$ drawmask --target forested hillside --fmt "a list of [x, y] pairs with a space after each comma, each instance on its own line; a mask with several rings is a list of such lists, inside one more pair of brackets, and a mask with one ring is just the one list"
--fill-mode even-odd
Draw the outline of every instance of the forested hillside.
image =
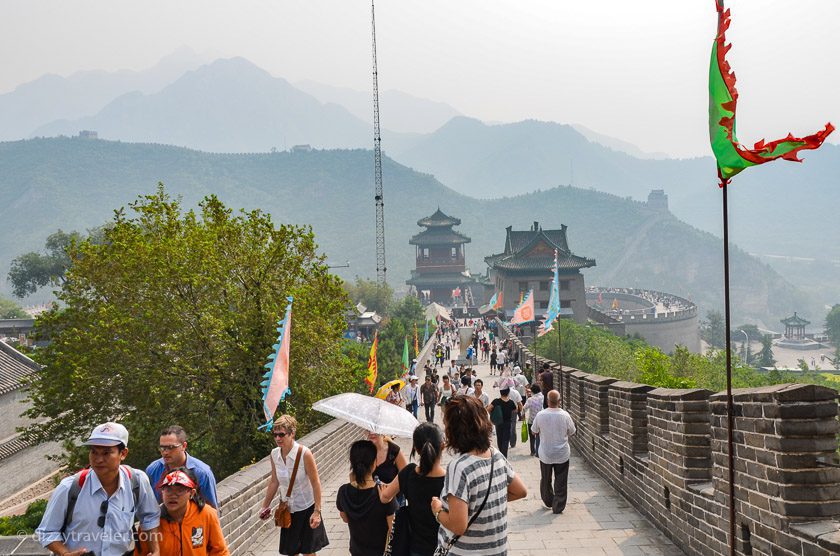
[[[62, 138], [0, 143], [0, 271], [5, 277], [10, 260], [21, 252], [40, 248], [46, 236], [57, 229], [83, 230], [109, 221], [113, 210], [132, 202], [138, 195], [152, 193], [159, 181], [191, 206], [208, 194], [215, 193], [229, 206], [268, 211], [276, 221], [312, 225], [321, 246], [333, 265], [350, 261], [350, 269], [340, 269], [345, 277], [374, 275], [374, 222], [372, 154], [364, 150], [338, 150], [237, 155], [210, 154], [168, 146]], [[545, 229], [568, 224], [571, 250], [597, 260], [597, 266], [585, 272], [589, 284], [655, 288], [692, 298], [705, 310], [722, 306], [721, 242], [718, 238], [691, 227], [667, 213], [656, 213], [642, 203], [591, 190], [563, 187], [503, 199], [479, 200], [458, 194], [430, 177], [386, 159], [384, 166], [388, 280], [395, 288], [402, 288], [414, 263], [414, 248], [408, 245], [409, 237], [419, 231], [415, 221], [438, 208], [463, 220], [460, 230], [473, 239], [466, 247], [469, 265], [474, 273], [485, 273], [483, 257], [502, 250], [506, 225], [523, 230], [538, 220]], [[807, 315], [812, 308], [800, 292], [765, 265], [736, 249], [732, 255], [735, 322], [752, 319], [775, 327], [775, 320], [796, 310]]]

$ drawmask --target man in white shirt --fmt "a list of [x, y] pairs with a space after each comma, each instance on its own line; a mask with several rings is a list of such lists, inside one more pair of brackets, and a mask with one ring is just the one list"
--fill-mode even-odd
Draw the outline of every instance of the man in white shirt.
[[569, 413], [559, 407], [560, 394], [556, 389], [547, 393], [548, 407], [537, 414], [531, 428], [532, 433], [539, 435], [540, 441], [538, 456], [540, 460], [541, 475], [540, 492], [543, 503], [556, 514], [562, 513], [565, 509], [567, 498], [567, 484], [570, 455], [569, 437], [575, 433], [576, 429]]
[[413, 416], [417, 419], [420, 396], [420, 390], [418, 384], [418, 377], [412, 374], [409, 378], [409, 384], [404, 387], [402, 392], [406, 405], [406, 409], [412, 412]]
[[523, 398], [516, 389], [510, 388], [509, 398], [517, 405], [517, 410], [511, 415], [511, 427], [510, 446], [511, 448], [515, 447], [517, 438], [517, 426], [519, 414], [522, 410], [523, 404]]

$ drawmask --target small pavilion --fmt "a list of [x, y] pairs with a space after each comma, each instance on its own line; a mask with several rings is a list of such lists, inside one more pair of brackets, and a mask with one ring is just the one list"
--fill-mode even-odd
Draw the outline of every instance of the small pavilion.
[[785, 325], [785, 330], [784, 337], [790, 340], [802, 340], [806, 339], [805, 332], [805, 327], [811, 323], [807, 320], [799, 317], [795, 311], [793, 316], [781, 320], [780, 322]]

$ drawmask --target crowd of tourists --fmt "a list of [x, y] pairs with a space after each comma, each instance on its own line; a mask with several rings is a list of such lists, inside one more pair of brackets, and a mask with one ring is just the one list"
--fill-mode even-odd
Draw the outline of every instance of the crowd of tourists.
[[[560, 398], [547, 365], [530, 381], [519, 365], [509, 342], [500, 341], [485, 321], [464, 323], [473, 327], [471, 347], [491, 364], [498, 396], [493, 399], [472, 367], [472, 360], [450, 359], [445, 369], [436, 356], [425, 363], [423, 385], [414, 374], [405, 388], [395, 388], [385, 400], [416, 413], [423, 406], [426, 420], [414, 429], [410, 458], [392, 438], [373, 433], [349, 446], [349, 480], [336, 491], [335, 509], [349, 528], [349, 552], [352, 556], [466, 554], [503, 555], [508, 554], [507, 503], [526, 497], [528, 489], [506, 457], [520, 436], [528, 442], [531, 455], [540, 458], [540, 498], [546, 507], [559, 514], [565, 510], [570, 451], [568, 439], [576, 430], [569, 413], [559, 407]], [[215, 477], [208, 466], [187, 452], [187, 434], [180, 426], [170, 426], [160, 432], [160, 458], [150, 463], [144, 472], [122, 464], [128, 454], [128, 431], [121, 424], [108, 422], [95, 428], [87, 441], [90, 468], [63, 479], [51, 497], [37, 533], [40, 543], [58, 556], [181, 555], [229, 555], [219, 520]], [[270, 453], [271, 472], [259, 512], [260, 519], [272, 519], [280, 529], [279, 554], [315, 554], [330, 544], [322, 515], [322, 489], [314, 454], [296, 440], [298, 425], [294, 417], [283, 415], [275, 419], [271, 433], [277, 446]], [[438, 327], [435, 347], [448, 357], [458, 345], [457, 323]], [[435, 409], [441, 409], [443, 428], [434, 423]], [[445, 469], [441, 462], [445, 448], [452, 456]]]

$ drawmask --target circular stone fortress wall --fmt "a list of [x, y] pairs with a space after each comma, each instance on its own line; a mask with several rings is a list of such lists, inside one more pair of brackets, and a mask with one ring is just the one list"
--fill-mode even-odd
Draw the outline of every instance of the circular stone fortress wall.
[[623, 327], [623, 334], [632, 336], [637, 334], [666, 353], [671, 353], [676, 345], [683, 345], [696, 354], [701, 351], [698, 311], [695, 303], [678, 296], [662, 292], [632, 288], [619, 288], [587, 287], [586, 300], [591, 312], [599, 317], [597, 320], [618, 331]]

